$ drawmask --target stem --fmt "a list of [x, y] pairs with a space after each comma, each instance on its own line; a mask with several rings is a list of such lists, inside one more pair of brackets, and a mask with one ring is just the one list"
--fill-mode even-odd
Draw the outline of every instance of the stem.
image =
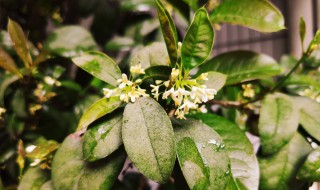
[[290, 71], [285, 77], [281, 78], [279, 82], [272, 88], [271, 92], [273, 92], [279, 88], [291, 75], [299, 66], [305, 59], [306, 58], [306, 54], [304, 53], [302, 56]]

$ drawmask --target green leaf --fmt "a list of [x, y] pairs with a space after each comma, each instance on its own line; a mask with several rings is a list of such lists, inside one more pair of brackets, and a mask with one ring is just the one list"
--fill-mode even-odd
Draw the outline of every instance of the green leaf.
[[124, 110], [124, 114], [122, 132], [122, 139], [129, 158], [132, 161], [139, 171], [152, 180], [159, 182], [166, 182], [172, 171], [174, 165], [176, 152], [173, 129], [170, 120], [165, 111], [153, 98], [139, 98], [133, 103], [128, 103]]
[[106, 117], [100, 122], [94, 125], [90, 128], [87, 131], [84, 135], [83, 149], [84, 159], [91, 162], [106, 157], [119, 148], [122, 144], [121, 134], [122, 120], [122, 113], [120, 113], [115, 115]]
[[190, 116], [200, 120], [212, 128], [220, 135], [226, 146], [227, 151], [230, 158], [232, 179], [228, 185], [228, 187], [232, 189], [230, 186], [231, 185], [235, 186], [237, 190], [239, 189], [254, 190], [258, 189], [259, 179], [259, 167], [257, 159], [252, 145], [246, 136], [237, 125], [233, 123], [222, 117], [213, 114], [208, 114], [198, 113]]
[[317, 30], [317, 31], [314, 37], [310, 43], [308, 48], [306, 52], [306, 53], [308, 56], [315, 50], [319, 47], [320, 41], [320, 30]]
[[232, 51], [234, 52], [223, 53], [212, 59], [203, 64], [200, 68], [199, 73], [211, 71], [215, 71], [223, 73], [228, 76], [226, 84], [230, 85], [246, 81], [257, 79], [264, 79], [281, 73], [281, 68], [274, 59], [264, 54], [259, 54], [254, 52], [248, 51]]
[[67, 137], [64, 141], [61, 146], [58, 150], [54, 157], [52, 165], [52, 179], [55, 189], [64, 190], [76, 189], [80, 190], [84, 190], [88, 189], [93, 190], [110, 189], [117, 178], [125, 160], [125, 156], [124, 152], [120, 150], [106, 158], [92, 163], [85, 162], [83, 159], [82, 146], [82, 139], [78, 135], [72, 134]]
[[65, 57], [71, 57], [77, 55], [81, 52], [83, 51], [87, 51], [96, 49], [97, 45], [89, 31], [79, 26], [64, 26], [52, 32], [44, 43], [44, 49], [45, 49], [50, 52], [50, 53], [59, 55]]
[[32, 63], [32, 59], [29, 51], [28, 42], [26, 37], [20, 25], [16, 22], [10, 19], [9, 18], [7, 29], [9, 33], [15, 49], [17, 53], [25, 65], [26, 68], [29, 68]]
[[298, 175], [297, 173], [297, 178], [301, 180], [313, 182], [315, 181], [320, 182], [320, 160], [320, 149], [319, 147], [315, 149], [308, 155], [307, 159], [299, 170]]
[[[281, 190], [297, 189], [298, 184], [294, 181], [298, 170], [304, 161], [311, 150], [312, 150], [309, 144], [301, 135], [297, 133], [287, 145], [283, 147], [280, 151], [270, 157], [263, 158], [259, 159], [260, 169], [260, 182], [259, 189], [264, 190], [270, 190], [274, 189]], [[293, 187], [295, 184], [295, 188]]]
[[[190, 10], [189, 6], [186, 2], [179, 0], [180, 1], [174, 0], [166, 0], [167, 3], [171, 4], [174, 9], [179, 13], [181, 14], [182, 18], [186, 19], [184, 20], [188, 22], [189, 22], [190, 16]], [[196, 8], [195, 10], [197, 10]]]
[[217, 91], [219, 91], [225, 84], [227, 79], [227, 75], [217, 72], [211, 71], [206, 73], [208, 73], [208, 80], [203, 81], [202, 85], [203, 84], [207, 86], [207, 88], [214, 89]]
[[116, 109], [121, 106], [122, 102], [120, 101], [119, 97], [113, 97], [109, 98], [103, 98], [97, 101], [88, 108], [83, 115], [80, 120], [77, 129], [77, 131], [84, 130], [86, 130], [89, 125], [96, 120], [105, 115], [109, 113], [110, 113]]
[[134, 53], [132, 59], [131, 57], [130, 66], [142, 65], [140, 67], [145, 69], [154, 66], [162, 65], [169, 66], [170, 63], [170, 59], [167, 52], [165, 44], [160, 42], [155, 42], [150, 45], [143, 48]]
[[261, 145], [263, 154], [268, 155], [275, 153], [281, 149], [284, 145], [288, 143], [295, 134], [299, 124], [299, 114], [298, 110], [291, 100], [288, 96], [284, 94], [277, 93], [268, 95], [262, 100], [261, 106], [258, 129], [259, 127], [259, 134], [261, 138]]
[[94, 52], [86, 52], [81, 55], [77, 57], [72, 58], [72, 60], [75, 64], [95, 77], [108, 83], [114, 86], [117, 86], [117, 79], [121, 79], [121, 72], [118, 66], [111, 58], [106, 55], [102, 53], [93, 51]]
[[168, 80], [171, 74], [172, 68], [168, 66], [152, 66], [154, 67], [150, 67], [145, 70], [145, 74], [143, 78], [144, 80], [147, 79], [151, 78], [161, 80]]
[[320, 119], [319, 115], [320, 111], [320, 104], [317, 102], [306, 97], [292, 97], [294, 102], [296, 106], [299, 110], [300, 118], [300, 123], [302, 126], [308, 133], [310, 135], [319, 141], [320, 141], [320, 135], [319, 131], [320, 127]]
[[48, 171], [47, 170], [43, 170], [38, 167], [30, 167], [23, 176], [19, 185], [19, 189], [32, 190], [38, 190], [45, 182], [49, 180], [50, 176]]
[[25, 92], [21, 89], [17, 89], [14, 94], [12, 99], [11, 104], [13, 110], [16, 115], [21, 118], [27, 118], [28, 116], [28, 114], [26, 104], [26, 97]]
[[178, 57], [178, 40], [176, 28], [170, 15], [162, 3], [161, 0], [156, 0], [157, 8], [158, 12], [158, 16], [163, 35], [167, 48], [168, 53], [170, 58], [171, 65], [173, 68], [176, 64]]
[[190, 70], [198, 66], [204, 62], [210, 54], [213, 47], [213, 43], [215, 34], [209, 19], [207, 12], [205, 8], [201, 8], [196, 12], [192, 22], [183, 41], [181, 49], [181, 57], [183, 66], [186, 70]]
[[7, 53], [0, 47], [0, 67], [1, 67], [6, 70], [14, 74], [15, 74], [21, 78], [23, 77], [21, 73], [17, 67], [14, 61], [11, 56]]
[[300, 38], [302, 49], [304, 49], [304, 43], [306, 32], [306, 24], [303, 18], [301, 16], [300, 20], [299, 27]]
[[228, 23], [241, 25], [257, 30], [261, 32], [275, 32], [280, 30], [285, 29], [284, 22], [285, 22], [283, 16], [279, 10], [267, 0], [223, 0], [218, 7], [213, 10], [210, 14], [210, 18], [212, 22], [217, 23]]
[[131, 47], [135, 45], [135, 44], [134, 40], [130, 37], [124, 37], [116, 36], [109, 40], [105, 46], [105, 49], [109, 51], [119, 51], [123, 49], [127, 49], [127, 50], [131, 48]]
[[[320, 85], [319, 80], [315, 77], [309, 75], [301, 74], [293, 74], [288, 78], [287, 78], [285, 82], [283, 84], [286, 86], [293, 85], [295, 88], [297, 85], [304, 86], [308, 86], [306, 87], [312, 86], [320, 89]], [[320, 76], [319, 77], [320, 79]]]
[[190, 189], [208, 189], [210, 184], [209, 177], [207, 171], [206, 166], [202, 159], [201, 155], [198, 151], [197, 147], [194, 141], [189, 137], [185, 137], [177, 143], [177, 155], [181, 169], [187, 182]]
[[[197, 120], [193, 119], [189, 119], [183, 120], [176, 121], [174, 130], [175, 130], [176, 141], [178, 145], [182, 139], [187, 137], [191, 138], [194, 143], [196, 144], [197, 150], [201, 156], [203, 162], [206, 167], [206, 171], [208, 175], [209, 183], [209, 189], [224, 189], [226, 186], [230, 178], [230, 162], [225, 145], [220, 136], [211, 128], [205, 124]], [[181, 168], [184, 175], [186, 179], [190, 179], [188, 183], [190, 188], [192, 189], [196, 187], [194, 183], [198, 180], [199, 176], [193, 175], [195, 173], [184, 173], [188, 171]], [[205, 185], [205, 182], [200, 182], [202, 183], [197, 185]], [[180, 165], [184, 165], [181, 162]], [[199, 172], [194, 170], [193, 172]], [[181, 161], [179, 158], [179, 162]]]

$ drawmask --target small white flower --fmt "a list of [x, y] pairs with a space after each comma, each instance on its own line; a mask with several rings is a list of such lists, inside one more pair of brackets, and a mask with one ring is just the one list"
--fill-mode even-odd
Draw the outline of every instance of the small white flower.
[[177, 69], [173, 68], [171, 74], [172, 78], [177, 78], [178, 77], [180, 72], [179, 69]]
[[127, 94], [123, 93], [121, 93], [120, 98], [121, 101], [128, 103], [129, 101], [129, 96]]
[[122, 74], [122, 79], [118, 79], [117, 82], [121, 84], [119, 84], [119, 89], [122, 89], [126, 86], [132, 86], [133, 82], [129, 80], [128, 79], [126, 74]]
[[109, 98], [115, 94], [115, 90], [106, 88], [101, 89], [103, 90], [103, 94], [104, 94], [106, 98]]
[[190, 109], [197, 109], [198, 107], [198, 105], [192, 102], [187, 99], [186, 98], [183, 102], [183, 103], [179, 108], [179, 109], [183, 109], [185, 113], [188, 113]]
[[173, 87], [169, 90], [164, 92], [162, 97], [163, 99], [167, 99], [168, 97], [169, 96], [173, 94], [174, 92], [174, 88]]
[[170, 82], [170, 80], [166, 81], [163, 83], [165, 87], [167, 87], [168, 89]]
[[174, 91], [173, 95], [172, 93], [172, 98], [174, 101], [176, 106], [177, 106], [181, 105], [182, 99], [183, 101], [184, 96], [186, 96], [190, 95], [190, 92], [185, 90], [186, 89], [180, 88], [177, 89], [179, 90]]
[[161, 80], [157, 80], [155, 81], [156, 85], [162, 84], [160, 83], [164, 82]]
[[141, 64], [135, 66], [131, 66], [130, 71], [131, 73], [138, 74], [145, 74], [145, 70], [141, 68]]
[[142, 79], [138, 79], [134, 82], [137, 84], [141, 83], [142, 81]]
[[176, 117], [180, 119], [186, 119], [184, 115], [184, 111], [177, 109], [175, 112]]
[[198, 111], [203, 113], [207, 113], [208, 111], [205, 106], [206, 105], [202, 105], [199, 109], [198, 107]]
[[199, 80], [208, 80], [208, 73], [202, 73], [201, 75], [196, 78]]

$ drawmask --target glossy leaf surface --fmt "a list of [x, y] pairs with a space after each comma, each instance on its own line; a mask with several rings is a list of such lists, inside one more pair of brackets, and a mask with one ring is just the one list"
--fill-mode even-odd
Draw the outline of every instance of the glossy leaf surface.
[[64, 190], [74, 189], [83, 190], [89, 189], [94, 190], [107, 189], [111, 189], [112, 186], [122, 168], [125, 158], [125, 154], [120, 150], [113, 154], [109, 157], [92, 163], [88, 163], [83, 160], [82, 145], [82, 141], [81, 137], [73, 134], [68, 136], [64, 141], [54, 157], [52, 165], [52, 179], [55, 189]]
[[233, 179], [228, 183], [228, 188], [234, 189], [241, 189], [254, 190], [258, 189], [259, 179], [259, 167], [257, 159], [252, 145], [246, 136], [237, 125], [233, 123], [222, 117], [212, 114], [205, 114], [200, 113], [191, 115], [191, 117], [198, 119], [206, 124], [212, 128], [220, 135], [226, 146], [227, 151], [230, 158], [231, 166], [231, 174]]
[[121, 106], [122, 102], [120, 101], [119, 97], [112, 97], [110, 98], [103, 98], [99, 100], [90, 106], [85, 112], [82, 116], [79, 122], [77, 129], [77, 131], [84, 130], [93, 122], [103, 116], [109, 113], [110, 113], [116, 109]]
[[234, 51], [232, 52], [224, 53], [217, 56], [203, 64], [200, 68], [199, 73], [211, 71], [216, 71], [228, 75], [226, 84], [229, 85], [251, 80], [258, 79], [262, 79], [270, 77], [281, 73], [281, 68], [274, 59], [268, 56], [263, 54], [259, 54], [249, 51]]
[[[261, 177], [260, 178], [260, 182], [259, 189], [266, 190], [277, 189], [281, 190], [298, 189], [299, 183], [296, 182], [294, 183], [297, 171], [304, 161], [311, 150], [312, 150], [308, 142], [301, 135], [297, 133], [288, 144], [283, 147], [280, 151], [270, 157], [263, 158], [259, 159]], [[297, 185], [294, 187], [292, 186]]]
[[164, 40], [166, 44], [168, 53], [170, 58], [171, 63], [171, 67], [172, 65], [174, 67], [177, 61], [178, 55], [177, 50], [178, 52], [178, 40], [176, 28], [170, 15], [162, 3], [161, 0], [156, 0], [156, 3], [158, 12], [158, 16], [164, 39]]
[[107, 117], [101, 118], [104, 120], [90, 127], [84, 135], [83, 152], [85, 160], [90, 161], [94, 161], [106, 157], [119, 148], [122, 144], [121, 134], [122, 120], [122, 113], [121, 113]]
[[65, 57], [70, 57], [78, 55], [80, 52], [85, 51], [92, 50], [96, 49], [96, 44], [91, 34], [85, 29], [81, 27], [77, 26], [66, 26], [60, 28], [56, 30], [48, 36], [48, 37], [44, 44], [44, 48], [51, 53], [59, 55]]
[[[220, 136], [211, 128], [205, 124], [197, 120], [193, 119], [189, 119], [185, 120], [180, 120], [176, 122], [175, 127], [175, 133], [177, 145], [182, 140], [187, 137], [192, 139], [197, 148], [198, 152], [201, 156], [203, 164], [206, 166], [206, 170], [208, 178], [207, 180], [199, 174], [199, 168], [203, 167], [193, 160], [191, 161], [189, 157], [187, 161], [194, 167], [193, 174], [188, 170], [184, 170], [183, 167], [185, 162], [181, 163], [183, 175], [184, 175], [186, 179], [189, 179], [189, 187], [192, 189], [198, 186], [202, 187], [202, 185], [209, 185], [209, 189], [224, 189], [226, 186], [230, 178], [230, 161], [226, 150], [225, 145]], [[209, 180], [209, 184], [205, 182]], [[179, 158], [179, 163], [181, 160]], [[199, 181], [197, 180], [202, 179]]]
[[280, 30], [285, 29], [283, 16], [279, 10], [267, 0], [223, 0], [218, 7], [213, 10], [210, 14], [210, 19], [215, 23], [225, 23], [236, 24], [248, 27], [257, 30], [261, 32], [275, 32]]
[[118, 66], [111, 58], [104, 54], [99, 52], [86, 52], [79, 56], [72, 59], [73, 62], [78, 66], [92, 75], [114, 86], [117, 86], [117, 79], [121, 79], [121, 72]]
[[214, 36], [215, 35], [206, 10], [203, 7], [196, 12], [192, 22], [187, 32], [182, 44], [181, 51], [181, 56], [182, 64], [184, 69], [189, 70], [198, 66], [206, 60], [210, 54], [213, 46]]
[[125, 148], [129, 158], [141, 173], [142, 173], [147, 177], [158, 182], [166, 182], [171, 174], [174, 164], [176, 156], [176, 150], [172, 125], [164, 109], [152, 98], [139, 98], [133, 103], [128, 103], [125, 108], [124, 113], [122, 132], [122, 137]]
[[299, 121], [299, 113], [296, 107], [288, 96], [284, 94], [277, 93], [275, 94], [270, 94], [265, 97], [262, 102], [260, 111], [259, 124], [258, 126], [259, 130], [259, 134], [261, 138], [261, 146], [263, 154], [268, 155], [275, 153], [281, 149], [284, 145], [288, 143], [295, 134], [298, 127]]

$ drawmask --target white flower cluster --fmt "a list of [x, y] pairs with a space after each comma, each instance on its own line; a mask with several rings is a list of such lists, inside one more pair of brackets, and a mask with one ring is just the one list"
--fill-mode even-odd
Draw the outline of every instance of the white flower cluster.
[[[117, 80], [118, 84], [119, 83], [117, 88], [113, 89], [105, 88], [103, 88], [103, 92], [105, 96], [105, 97], [109, 98], [113, 96], [119, 96], [121, 101], [123, 101], [128, 103], [129, 101], [134, 102], [137, 98], [142, 97], [146, 97], [150, 95], [146, 94], [146, 90], [139, 87], [139, 84], [143, 81], [140, 79], [138, 79], [134, 81], [129, 80], [126, 74], [122, 74], [122, 78]], [[140, 74], [144, 74], [144, 70], [140, 68], [142, 67], [141, 66], [137, 66], [135, 67], [131, 67], [131, 73]]]
[[166, 81], [157, 80], [155, 85], [150, 85], [152, 88], [152, 94], [157, 101], [160, 95], [159, 90], [160, 86], [165, 86], [165, 90], [162, 95], [162, 99], [168, 99], [169, 96], [174, 102], [176, 109], [175, 113], [176, 117], [181, 119], [185, 119], [185, 114], [188, 114], [190, 110], [197, 110], [203, 112], [208, 112], [203, 104], [200, 108], [199, 105], [213, 99], [215, 94], [216, 94], [216, 90], [207, 88], [206, 86], [198, 83], [199, 80], [208, 80], [208, 73], [204, 73], [195, 79], [191, 79], [187, 77], [182, 77], [182, 74], [179, 69], [173, 68], [171, 73], [170, 80]]

